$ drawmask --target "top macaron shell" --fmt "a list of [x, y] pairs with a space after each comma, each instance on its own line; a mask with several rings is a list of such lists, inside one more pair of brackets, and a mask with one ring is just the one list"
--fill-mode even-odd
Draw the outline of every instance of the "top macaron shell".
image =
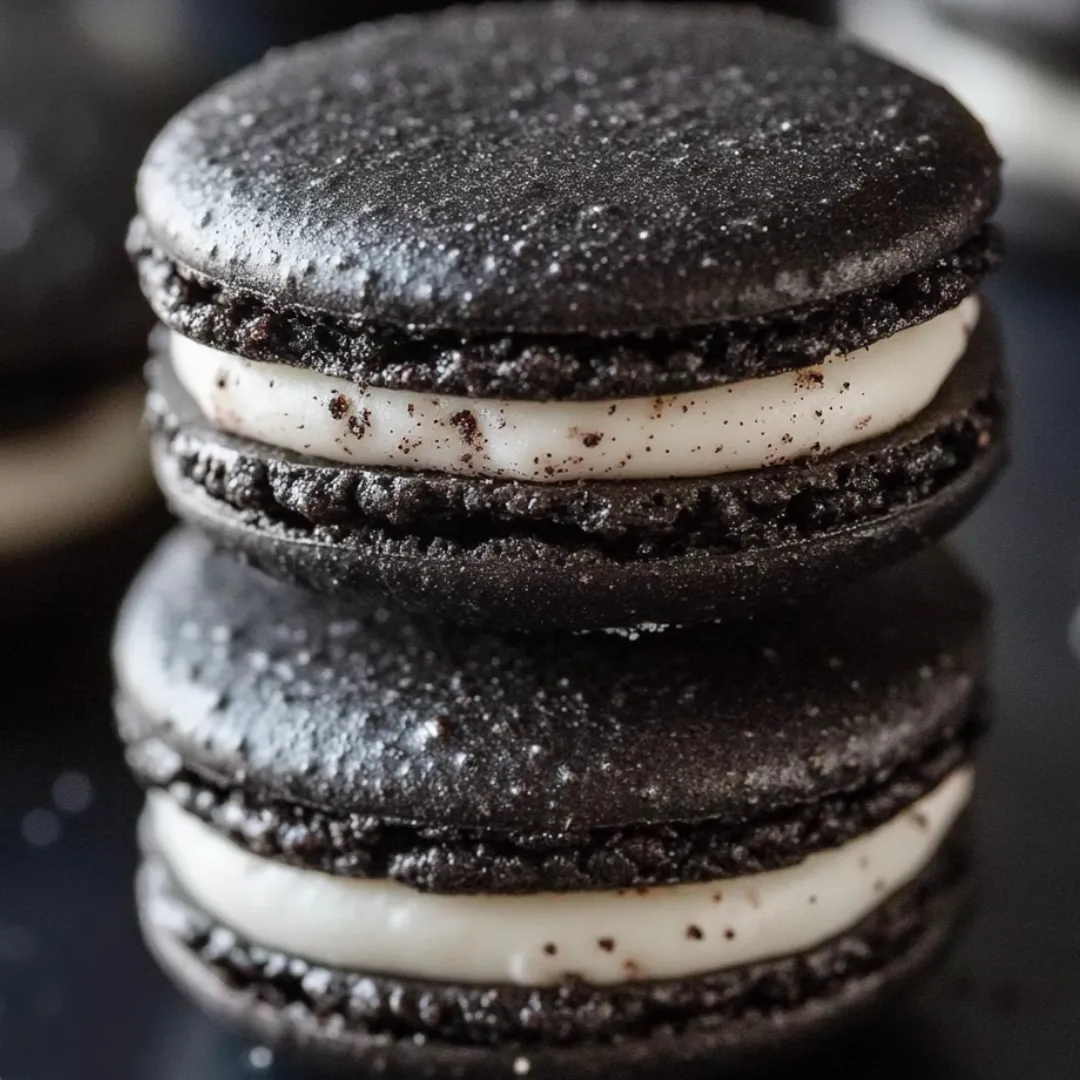
[[171, 122], [155, 142], [139, 175], [138, 198], [148, 236], [183, 273], [235, 297], [269, 298], [275, 305], [421, 332], [575, 334], [648, 333], [774, 313], [894, 282], [952, 252], [979, 232], [998, 199], [998, 161], [980, 126], [947, 92], [859, 48], [795, 21], [776, 19], [763, 35], [760, 13], [742, 7], [524, 4], [389, 21], [279, 53], [203, 95]]

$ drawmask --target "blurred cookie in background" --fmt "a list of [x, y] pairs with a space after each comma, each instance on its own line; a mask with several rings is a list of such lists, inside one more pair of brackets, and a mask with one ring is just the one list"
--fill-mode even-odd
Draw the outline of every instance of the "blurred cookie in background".
[[781, 14], [802, 18], [821, 25], [832, 25], [836, 22], [838, 5], [835, 0], [758, 0], [758, 5]]
[[107, 580], [121, 581], [161, 525], [140, 434], [141, 376], [148, 322], [122, 250], [133, 202], [131, 176], [157, 125], [202, 83], [193, 65], [184, 62], [183, 37], [165, 16], [183, 9], [175, 0], [139, 0], [145, 15], [141, 23], [112, 19], [113, 0], [42, 0], [34, 4], [0, 2], [0, 593], [4, 624], [41, 609], [44, 599], [64, 595], [66, 612], [76, 594], [82, 603]]
[[946, 18], [985, 38], [995, 41], [1009, 50], [1021, 53], [1036, 61], [1057, 67], [1076, 76], [1080, 76], [1080, 0], [927, 0], [930, 4]]
[[[259, 40], [266, 44], [286, 44], [303, 38], [346, 28], [360, 22], [406, 13], [431, 11], [450, 6], [453, 0], [370, 0], [362, 5], [344, 0], [312, 0], [301, 4], [288, 0], [197, 0], [197, 6], [215, 14], [218, 20], [223, 12], [233, 20], [234, 28], [239, 20], [246, 22], [246, 44]], [[758, 6], [787, 15], [804, 18], [823, 25], [834, 24], [838, 6], [836, 0], [732, 0], [739, 3], [756, 2]], [[243, 56], [243, 62], [256, 58], [257, 54]], [[125, 0], [134, 7], [140, 0]], [[243, 49], [245, 40], [235, 43]], [[700, 0], [713, 3], [717, 0]]]
[[1012, 242], [1066, 254], [1075, 251], [1080, 240], [1080, 0], [904, 0], [847, 0], [843, 15], [849, 28], [870, 44], [948, 86], [982, 120], [1005, 157], [1006, 196], [1002, 217]]

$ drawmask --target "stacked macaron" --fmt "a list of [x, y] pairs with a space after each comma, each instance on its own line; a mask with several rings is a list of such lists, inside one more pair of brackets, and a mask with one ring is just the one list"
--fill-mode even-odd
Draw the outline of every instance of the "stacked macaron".
[[1006, 455], [1000, 344], [976, 288], [996, 260], [997, 158], [978, 124], [944, 91], [824, 31], [743, 8], [522, 4], [391, 20], [274, 55], [199, 98], [164, 129], [144, 162], [129, 247], [163, 330], [150, 370], [153, 449], [159, 483], [188, 526], [164, 544], [133, 587], [116, 630], [117, 710], [132, 769], [148, 790], [139, 903], [147, 939], [167, 970], [200, 1001], [264, 1038], [370, 1067], [426, 1074], [602, 1075], [644, 1064], [745, 1063], [803, 1043], [866, 1011], [925, 966], [948, 939], [965, 895], [961, 822], [971, 791], [986, 629], [985, 600], [950, 559], [934, 551], [894, 565], [948, 530], [986, 490]]
[[394, 1066], [424, 1074], [613, 1076], [634, 1065], [744, 1064], [806, 1042], [864, 1013], [926, 966], [950, 937], [968, 890], [961, 819], [970, 794], [986, 627], [983, 596], [948, 559], [934, 552], [773, 619], [637, 635], [501, 635], [316, 596], [242, 566], [185, 531], [166, 542], [136, 584], [121, 617], [116, 644], [121, 730], [135, 774], [149, 790], [138, 901], [147, 940], [167, 970], [196, 1000], [268, 1041], [373, 1068]]
[[996, 258], [996, 235], [986, 222], [998, 196], [998, 161], [981, 128], [948, 94], [856, 48], [794, 23], [767, 23], [754, 12], [629, 9], [615, 5], [588, 13], [538, 8], [383, 25], [273, 56], [198, 100], [160, 135], [143, 166], [131, 246], [148, 299], [168, 331], [151, 398], [159, 479], [177, 511], [268, 571], [314, 588], [462, 620], [523, 629], [693, 622], [824, 587], [907, 553], [951, 527], [986, 487], [1002, 460], [1000, 360], [994, 329], [974, 291]]

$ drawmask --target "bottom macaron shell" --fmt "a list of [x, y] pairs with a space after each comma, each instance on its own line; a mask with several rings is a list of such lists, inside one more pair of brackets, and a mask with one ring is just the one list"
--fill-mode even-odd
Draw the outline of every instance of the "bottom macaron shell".
[[159, 482], [176, 512], [264, 571], [314, 590], [492, 627], [529, 630], [696, 623], [819, 593], [919, 550], [953, 529], [986, 492], [1008, 456], [1000, 342], [993, 316], [985, 316], [976, 330], [965, 357], [930, 407], [896, 432], [815, 460], [696, 480], [639, 481], [548, 485], [472, 480], [435, 474], [338, 467], [214, 432], [193, 411], [164, 362], [152, 374], [151, 417], [156, 430], [154, 457]]
[[590, 1080], [617, 1075], [711, 1075], [728, 1068], [751, 1069], [804, 1050], [877, 1012], [892, 995], [925, 972], [949, 945], [972, 892], [963, 820], [927, 869], [849, 932], [807, 953], [695, 978], [600, 989], [570, 982], [556, 989], [459, 986], [332, 971], [247, 944], [193, 905], [176, 886], [162, 860], [149, 852], [138, 881], [140, 918], [149, 947], [176, 983], [212, 1014], [238, 1025], [256, 1038], [348, 1070], [413, 1077], [555, 1076]]

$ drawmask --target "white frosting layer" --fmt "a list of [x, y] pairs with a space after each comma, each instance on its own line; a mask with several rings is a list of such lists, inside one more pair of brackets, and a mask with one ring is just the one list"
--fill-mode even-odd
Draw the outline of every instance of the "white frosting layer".
[[197, 904], [250, 941], [316, 962], [359, 972], [483, 984], [553, 985], [570, 972], [596, 985], [687, 976], [806, 951], [852, 927], [926, 866], [971, 795], [974, 773], [965, 767], [951, 774], [937, 789], [889, 823], [839, 848], [814, 854], [791, 868], [711, 883], [632, 890], [504, 896], [427, 895], [388, 880], [354, 880], [286, 866], [243, 851], [160, 793], [150, 796], [151, 824], [160, 850], [184, 890]]
[[145, 391], [140, 383], [104, 392], [64, 422], [43, 430], [0, 439], [0, 557], [13, 557], [46, 545], [64, 542], [90, 531], [123, 514], [149, 489], [149, 466], [141, 425]]
[[536, 402], [489, 400], [360, 387], [341, 379], [283, 364], [248, 361], [201, 345], [174, 333], [170, 347], [176, 373], [207, 419], [219, 429], [300, 453], [342, 463], [541, 481], [650, 478], [708, 475], [779, 464], [812, 454], [824, 454], [895, 429], [930, 403], [962, 354], [978, 316], [978, 299], [973, 297], [940, 316], [848, 356], [830, 358], [814, 367], [705, 390], [661, 397], [588, 402]]

